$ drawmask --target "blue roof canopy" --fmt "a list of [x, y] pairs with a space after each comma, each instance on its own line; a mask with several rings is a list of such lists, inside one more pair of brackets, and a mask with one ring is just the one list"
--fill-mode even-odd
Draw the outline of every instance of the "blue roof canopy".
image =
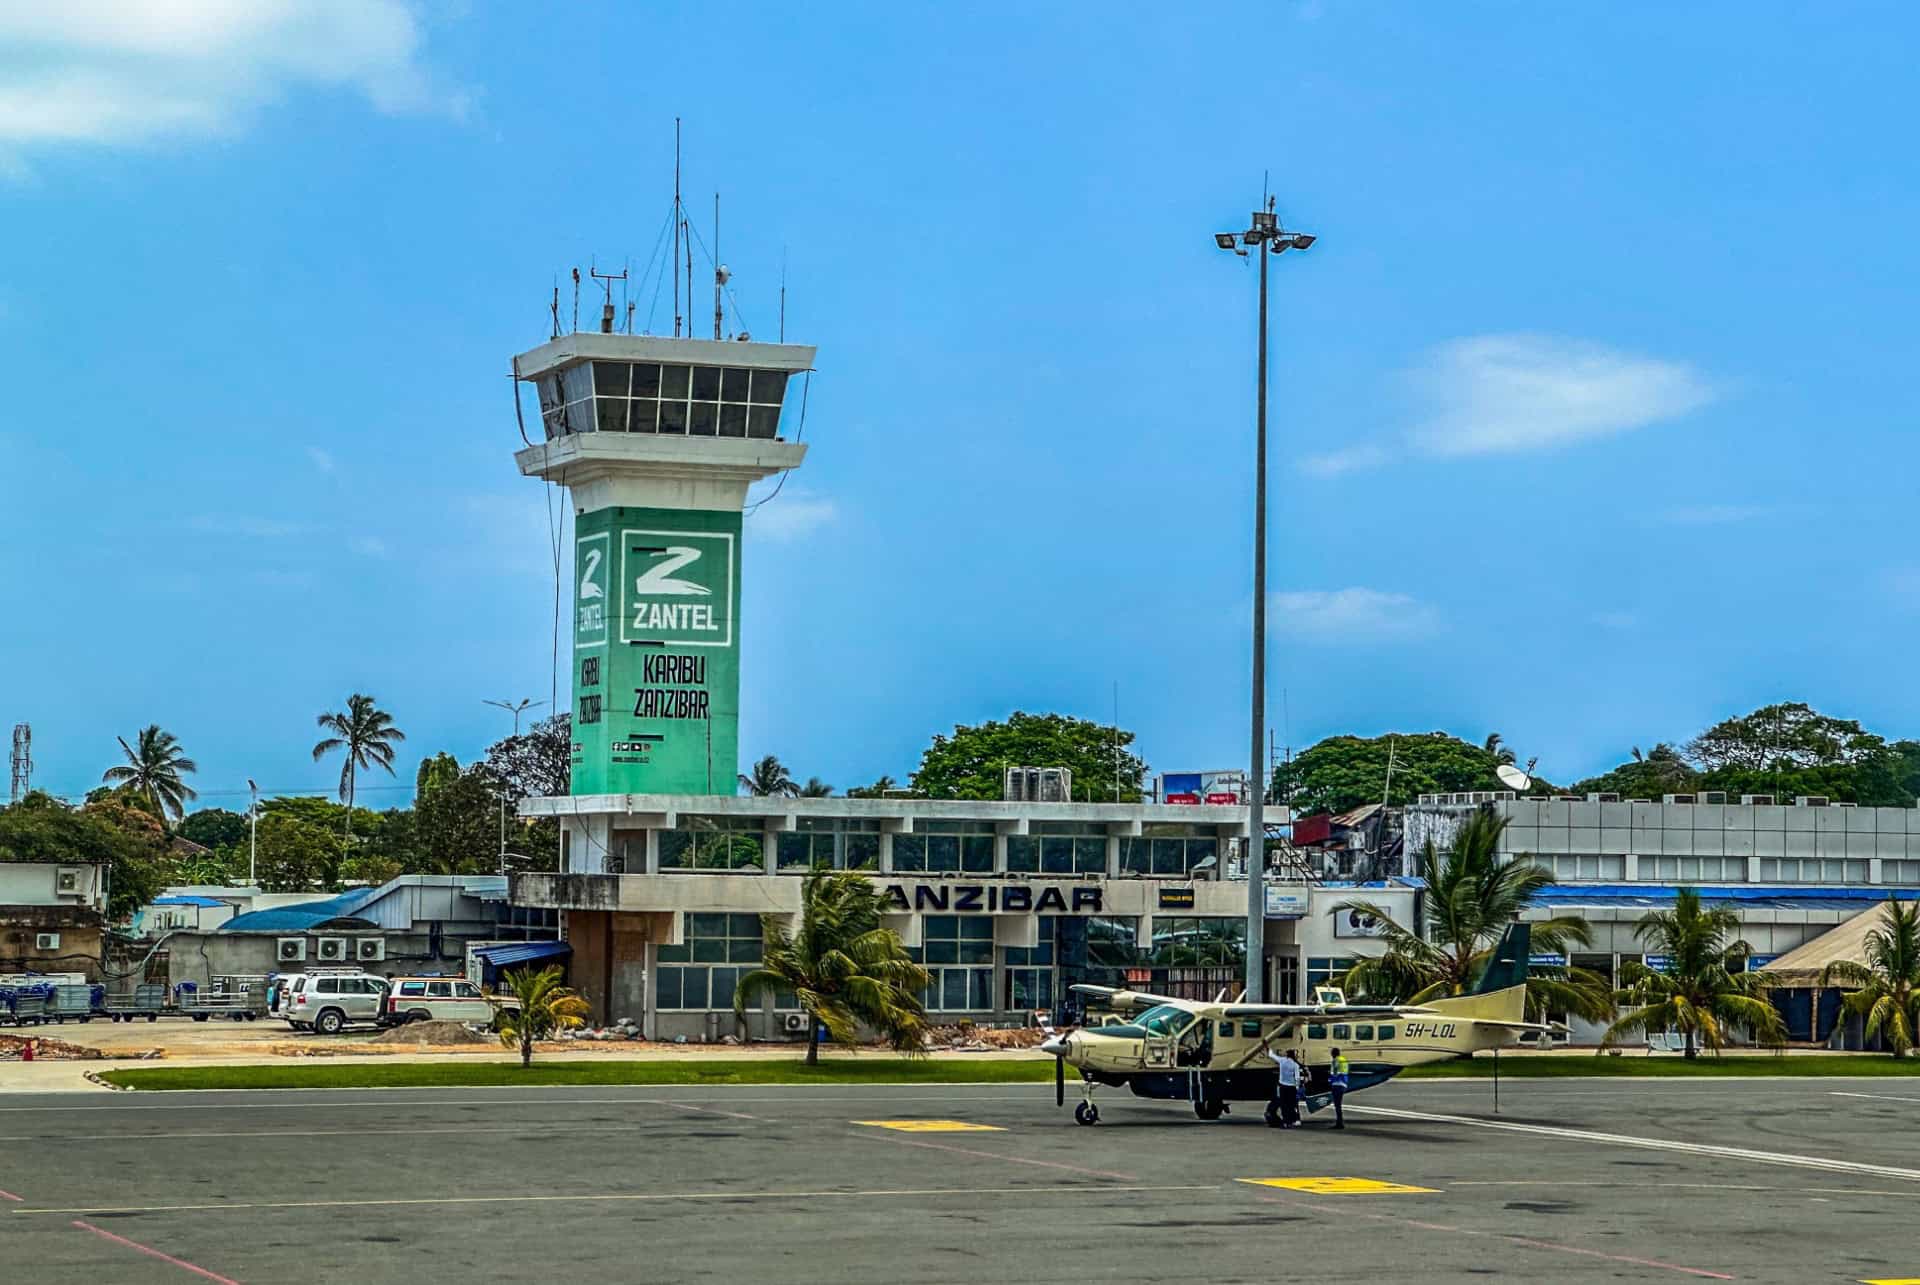
[[487, 977], [492, 978], [502, 969], [538, 962], [558, 962], [571, 956], [572, 949], [569, 943], [554, 941], [508, 943], [478, 948], [472, 952], [482, 963]]

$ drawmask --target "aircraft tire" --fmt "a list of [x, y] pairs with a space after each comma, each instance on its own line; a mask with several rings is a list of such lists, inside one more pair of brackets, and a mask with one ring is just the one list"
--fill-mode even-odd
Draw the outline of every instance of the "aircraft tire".
[[1205, 1121], [1216, 1120], [1226, 1112], [1226, 1102], [1215, 1099], [1203, 1099], [1193, 1103], [1195, 1113], [1198, 1118]]
[[1099, 1113], [1097, 1107], [1090, 1103], [1082, 1103], [1075, 1107], [1074, 1117], [1077, 1123], [1083, 1126], [1090, 1126], [1096, 1124], [1099, 1119]]

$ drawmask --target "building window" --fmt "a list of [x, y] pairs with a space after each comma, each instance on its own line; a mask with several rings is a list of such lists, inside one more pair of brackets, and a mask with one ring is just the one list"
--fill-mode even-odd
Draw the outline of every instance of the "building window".
[[1687, 883], [1729, 883], [1746, 881], [1747, 861], [1745, 857], [1704, 857], [1640, 856], [1638, 864], [1638, 877], [1642, 880]]
[[951, 873], [992, 873], [994, 857], [994, 825], [990, 822], [920, 821], [916, 833], [894, 835], [892, 869], [898, 872]]
[[1218, 856], [1218, 840], [1210, 835], [1201, 838], [1189, 827], [1172, 824], [1149, 824], [1144, 826], [1142, 835], [1123, 837], [1120, 841], [1120, 874], [1140, 877], [1186, 877], [1202, 862]]
[[[1870, 863], [1863, 859], [1806, 858], [1798, 859], [1769, 859], [1760, 861], [1761, 880], [1788, 883], [1810, 883], [1851, 884], [1868, 882]], [[1911, 863], [1889, 862], [1883, 864], [1883, 879], [1887, 877], [1886, 866]]]
[[1158, 917], [1153, 918], [1152, 966], [1172, 968], [1213, 968], [1240, 967], [1245, 964], [1245, 919], [1220, 917]]
[[778, 868], [782, 870], [806, 870], [818, 866], [836, 869], [877, 869], [879, 864], [880, 835], [878, 820], [803, 817], [797, 819], [795, 830], [778, 834], [776, 846]]
[[594, 431], [652, 433], [768, 439], [776, 438], [789, 376], [787, 372], [668, 364], [595, 361], [576, 365], [536, 381], [547, 437]]
[[1308, 957], [1306, 983], [1309, 995], [1319, 986], [1336, 986], [1356, 961], [1351, 957]]
[[922, 998], [927, 1011], [987, 1011], [992, 1009], [993, 922], [989, 916], [924, 916], [921, 947], [908, 949], [910, 956], [927, 968], [931, 981]]
[[1106, 835], [1081, 822], [1036, 822], [1031, 824], [1031, 835], [1008, 837], [1007, 867], [1009, 871], [1061, 876], [1104, 874], [1106, 869]]
[[1004, 1009], [1008, 1011], [1051, 1010], [1054, 1005], [1057, 916], [1039, 916], [1036, 945], [1032, 947], [1009, 947], [1005, 949], [1006, 983]]
[[681, 828], [659, 831], [659, 865], [662, 870], [758, 871], [764, 868], [764, 844], [763, 821], [759, 818], [712, 816], [684, 816]]
[[[1619, 881], [1625, 879], [1625, 857], [1621, 855], [1581, 855], [1531, 856], [1530, 861], [1550, 871], [1556, 878], [1564, 881], [1581, 880]], [[1642, 858], [1643, 872], [1646, 862], [1652, 858]]]
[[1906, 859], [1890, 859], [1882, 861], [1882, 882], [1889, 884], [1911, 885], [1920, 884], [1920, 860]]
[[656, 1007], [661, 1010], [731, 1010], [739, 978], [762, 961], [762, 927], [759, 917], [753, 914], [687, 913], [683, 941], [679, 946], [660, 946], [656, 953]]

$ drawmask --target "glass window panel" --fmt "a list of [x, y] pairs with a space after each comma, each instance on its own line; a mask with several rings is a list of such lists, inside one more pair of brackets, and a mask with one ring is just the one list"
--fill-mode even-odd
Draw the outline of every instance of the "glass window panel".
[[692, 386], [691, 398], [697, 401], [719, 401], [720, 369], [715, 367], [696, 366], [691, 370]]
[[659, 404], [659, 424], [658, 431], [663, 434], [685, 434], [687, 430], [687, 404], [683, 401], [663, 400]]
[[734, 968], [716, 968], [712, 970], [711, 987], [711, 1008], [730, 1008], [736, 992], [739, 978], [745, 970]]
[[866, 834], [847, 835], [845, 841], [846, 863], [847, 868], [878, 868], [880, 840], [878, 835]]
[[959, 944], [959, 957], [958, 962], [972, 964], [991, 964], [993, 960], [993, 945], [991, 941], [982, 942], [964, 941]]
[[564, 410], [557, 409], [544, 413], [543, 418], [543, 426], [548, 438], [565, 435], [570, 432]]
[[968, 995], [968, 971], [958, 969], [949, 969], [942, 972], [941, 977], [943, 991], [942, 998], [943, 1006], [950, 1010], [961, 1010], [966, 1007]]
[[728, 916], [723, 913], [691, 913], [688, 917], [688, 936], [699, 937], [723, 937], [728, 935]]
[[659, 858], [662, 867], [682, 867], [690, 863], [692, 842], [692, 834], [683, 830], [665, 830], [658, 832]]
[[756, 406], [751, 408], [748, 423], [748, 436], [755, 439], [766, 440], [774, 439], [778, 434], [780, 415], [778, 408]]
[[1186, 860], [1189, 871], [1205, 859], [1217, 856], [1217, 840], [1210, 838], [1201, 839], [1197, 838], [1186, 840]]
[[1080, 873], [1104, 873], [1106, 865], [1106, 839], [1083, 837], [1073, 840], [1075, 848], [1075, 872]]
[[661, 968], [656, 971], [658, 975], [657, 990], [657, 1006], [662, 1009], [676, 1009], [681, 1007], [683, 995], [683, 970], [679, 968]]
[[1041, 840], [1041, 872], [1051, 874], [1068, 874], [1072, 872], [1073, 844], [1072, 839], [1047, 837]]
[[992, 1008], [991, 993], [991, 982], [992, 974], [990, 969], [976, 969], [969, 972], [970, 984], [969, 1008], [985, 1010]]
[[691, 942], [694, 961], [704, 963], [722, 963], [727, 961], [727, 940], [723, 938], [696, 937]]
[[1342, 1024], [1337, 1024], [1332, 1027], [1332, 1039], [1339, 1041], [1349, 1040], [1351, 1038], [1349, 1026]]
[[949, 939], [944, 940], [927, 940], [924, 945], [927, 964], [950, 964], [958, 962], [958, 943]]
[[1355, 1037], [1357, 1040], [1370, 1041], [1374, 1039], [1374, 1028], [1370, 1025], [1358, 1025], [1355, 1030]]
[[631, 373], [631, 367], [625, 362], [595, 361], [593, 365], [595, 389], [597, 395], [623, 397], [629, 396]]
[[990, 917], [972, 916], [958, 919], [958, 935], [965, 940], [992, 942], [993, 937], [993, 925]]
[[1152, 872], [1157, 875], [1179, 875], [1185, 873], [1184, 847], [1186, 841], [1177, 839], [1157, 839], [1152, 840]]
[[925, 917], [923, 924], [923, 933], [927, 936], [949, 938], [956, 938], [959, 934], [959, 917], [954, 915], [935, 915]]
[[720, 407], [719, 422], [719, 436], [739, 438], [745, 437], [747, 433], [747, 408], [743, 405], [730, 405], [724, 404]]
[[720, 400], [731, 403], [746, 403], [749, 399], [750, 372], [746, 369], [727, 368], [722, 373]]
[[1007, 870], [1014, 872], [1034, 872], [1038, 870], [1038, 841], [1030, 836], [1014, 835], [1007, 839]]
[[1309, 1024], [1307, 1028], [1307, 1039], [1326, 1039], [1327, 1028], [1323, 1025]]
[[1395, 1039], [1396, 1029], [1393, 1025], [1384, 1025], [1379, 1028], [1379, 1039], [1383, 1041], [1391, 1041]]
[[667, 365], [662, 368], [660, 390], [660, 396], [664, 399], [685, 399], [689, 395], [690, 374], [689, 367], [682, 365]]
[[993, 871], [994, 841], [992, 836], [972, 835], [962, 840], [962, 870], [973, 873], [987, 873]]
[[810, 836], [804, 834], [783, 832], [777, 838], [777, 861], [780, 868], [809, 867], [812, 863], [812, 842]]
[[734, 963], [759, 963], [761, 958], [761, 943], [757, 940], [740, 938], [729, 939], [727, 957], [728, 961]]
[[1150, 870], [1151, 840], [1139, 837], [1122, 837], [1120, 841], [1120, 870], [1123, 874], [1146, 875]]
[[959, 867], [959, 840], [954, 836], [933, 835], [926, 838], [926, 870], [942, 872], [958, 871]]
[[554, 375], [547, 375], [536, 381], [536, 385], [539, 404], [543, 412], [555, 410], [562, 405], [564, 400], [561, 395], [559, 378]]
[[752, 375], [752, 400], [756, 403], [778, 407], [783, 401], [789, 376], [785, 371], [755, 370]]
[[895, 835], [893, 841], [893, 869], [904, 871], [924, 871], [926, 867], [926, 838], [919, 835]]
[[688, 435], [712, 437], [717, 435], [717, 405], [713, 403], [695, 401], [690, 404], [688, 414]]
[[629, 405], [627, 399], [597, 398], [597, 425], [600, 432], [625, 432], [627, 427], [627, 417]]
[[590, 397], [592, 393], [590, 371], [588, 365], [580, 364], [568, 368], [561, 372], [561, 382], [566, 401], [570, 403]]
[[633, 432], [656, 432], [658, 416], [658, 402], [650, 399], [636, 399], [631, 402], [628, 431]]
[[762, 935], [762, 925], [759, 915], [747, 913], [736, 913], [729, 916], [730, 935], [737, 938], [747, 937], [759, 942]]
[[637, 398], [653, 398], [659, 395], [661, 380], [660, 365], [651, 363], [640, 363], [632, 366], [632, 379], [631, 394]]

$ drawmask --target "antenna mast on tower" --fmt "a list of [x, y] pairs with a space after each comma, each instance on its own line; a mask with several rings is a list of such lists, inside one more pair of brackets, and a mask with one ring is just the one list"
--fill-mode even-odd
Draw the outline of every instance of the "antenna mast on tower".
[[681, 196], [681, 118], [675, 117], [675, 151], [673, 217], [674, 237], [671, 259], [673, 268], [674, 322], [674, 337], [681, 338], [683, 318], [680, 308], [680, 253], [683, 224], [683, 212]]
[[714, 200], [714, 237], [713, 254], [715, 262], [714, 285], [714, 340], [723, 339], [723, 289], [730, 276], [728, 270], [720, 260], [720, 196], [716, 192]]
[[30, 747], [31, 741], [30, 725], [24, 722], [15, 725], [12, 730], [10, 802], [18, 803], [29, 793], [32, 767]]

